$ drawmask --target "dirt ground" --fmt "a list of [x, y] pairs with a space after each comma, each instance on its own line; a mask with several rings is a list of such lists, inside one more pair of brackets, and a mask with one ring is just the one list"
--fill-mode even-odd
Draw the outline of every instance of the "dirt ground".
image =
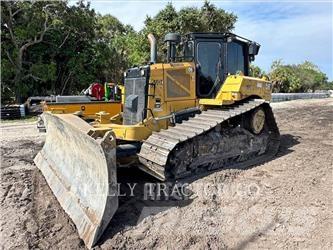
[[[332, 169], [333, 165], [333, 98], [318, 100], [294, 101], [272, 104], [281, 134], [281, 145], [278, 155], [270, 162], [244, 170], [234, 169], [223, 170], [196, 177], [189, 181], [187, 189], [191, 194], [188, 199], [167, 201], [147, 200], [142, 197], [142, 185], [147, 182], [156, 183], [154, 179], [137, 170], [128, 169], [119, 171], [118, 176], [121, 183], [134, 182], [140, 179], [135, 197], [120, 197], [120, 207], [95, 249], [144, 249], [148, 248], [169, 249], [238, 249], [279, 248], [318, 249], [333, 249]], [[34, 123], [5, 123], [1, 125], [1, 194], [0, 249], [44, 249], [48, 248], [75, 249], [85, 248], [77, 233], [74, 225], [61, 208], [38, 169], [34, 165], [33, 158], [42, 147], [45, 135], [37, 132]]]

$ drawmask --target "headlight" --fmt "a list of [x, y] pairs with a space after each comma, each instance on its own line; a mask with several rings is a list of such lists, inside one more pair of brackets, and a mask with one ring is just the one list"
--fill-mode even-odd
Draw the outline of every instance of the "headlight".
[[140, 72], [141, 76], [144, 76], [145, 74], [145, 70], [142, 69]]
[[266, 89], [270, 90], [272, 86], [270, 83], [267, 83], [266, 85]]
[[127, 75], [127, 72], [124, 72], [124, 76], [126, 79]]
[[187, 72], [189, 73], [193, 73], [194, 71], [195, 70], [191, 67], [188, 67]]

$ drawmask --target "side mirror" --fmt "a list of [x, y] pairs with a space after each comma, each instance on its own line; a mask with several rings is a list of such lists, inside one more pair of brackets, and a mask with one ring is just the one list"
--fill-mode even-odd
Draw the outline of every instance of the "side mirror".
[[254, 42], [252, 42], [249, 46], [249, 55], [254, 55], [252, 56], [258, 55], [259, 49], [260, 49], [260, 45]]
[[257, 56], [260, 48], [260, 45], [258, 43], [252, 42], [251, 43], [249, 46], [249, 59], [250, 61], [254, 61], [256, 54]]

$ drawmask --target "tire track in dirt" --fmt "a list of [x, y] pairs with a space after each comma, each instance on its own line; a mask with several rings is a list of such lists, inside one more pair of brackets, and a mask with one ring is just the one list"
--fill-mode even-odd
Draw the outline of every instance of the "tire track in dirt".
[[[83, 248], [83, 245], [77, 234], [75, 227], [60, 206], [49, 188], [44, 178], [34, 164], [33, 159], [42, 146], [44, 142], [38, 137], [36, 141], [25, 138], [21, 139], [18, 137], [16, 141], [11, 141], [12, 133], [9, 133], [10, 139], [3, 140], [1, 144], [1, 194], [0, 198], [1, 202], [1, 216], [2, 216], [0, 232], [1, 236], [0, 249], [10, 249], [14, 248], [25, 249], [48, 249], [57, 246], [64, 249], [74, 249]], [[32, 125], [29, 129], [35, 129]]]

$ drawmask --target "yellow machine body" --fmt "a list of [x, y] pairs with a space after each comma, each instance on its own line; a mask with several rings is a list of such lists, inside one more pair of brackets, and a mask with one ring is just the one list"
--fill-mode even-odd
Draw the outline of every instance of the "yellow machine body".
[[103, 111], [110, 114], [111, 117], [121, 113], [122, 109], [122, 105], [120, 102], [116, 102], [108, 101], [109, 102], [101, 101], [90, 101], [92, 102], [69, 103], [55, 103], [49, 102], [51, 103], [45, 103], [43, 106], [43, 111], [49, 111], [54, 114], [69, 114], [80, 113], [80, 115], [86, 119], [95, 119], [97, 118], [96, 113]]
[[200, 99], [196, 97], [196, 81], [195, 66], [193, 62], [185, 62], [181, 63], [161, 63], [150, 65], [150, 75], [148, 91], [148, 98], [147, 107], [151, 112], [147, 112], [147, 118], [140, 123], [133, 125], [124, 125], [103, 119], [107, 122], [95, 122], [94, 127], [98, 130], [107, 131], [112, 129], [118, 139], [128, 141], [141, 141], [146, 139], [151, 135], [153, 131], [159, 131], [162, 129], [167, 129], [169, 125], [169, 119], [158, 119], [164, 117], [166, 117], [175, 112], [186, 109], [199, 106], [203, 110], [213, 106], [231, 105], [232, 104], [250, 97], [254, 97], [264, 99], [268, 101], [271, 99], [271, 90], [272, 86], [270, 82], [264, 79], [250, 77], [239, 75], [229, 75], [218, 92], [215, 98], [205, 99]]
[[208, 106], [213, 105], [218, 106], [225, 105], [229, 105], [234, 103], [245, 99], [251, 97], [256, 97], [267, 100], [267, 101], [271, 100], [271, 96], [272, 84], [266, 80], [252, 77], [237, 75], [229, 75], [226, 79], [220, 90], [215, 98], [211, 99], [200, 99], [199, 102], [200, 105]]

